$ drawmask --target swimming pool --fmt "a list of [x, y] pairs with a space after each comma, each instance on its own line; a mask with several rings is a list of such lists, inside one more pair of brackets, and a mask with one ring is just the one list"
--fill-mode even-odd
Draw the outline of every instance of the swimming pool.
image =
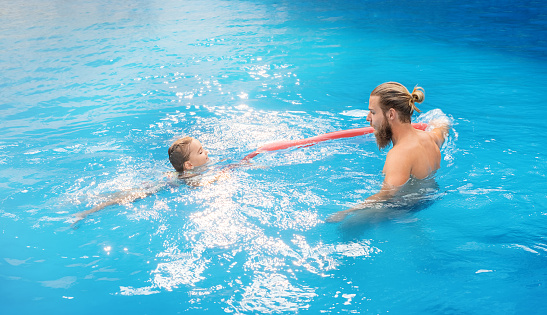
[[[546, 312], [547, 250], [546, 143], [543, 137], [546, 110], [543, 82], [547, 81], [546, 8], [541, 2], [525, 1], [517, 5], [503, 1], [474, 3], [413, 1], [160, 1], [29, 1], [3, 4], [0, 19], [1, 64], [0, 141], [0, 314], [58, 313], [153, 314], [196, 313], [255, 313], [538, 314]], [[262, 144], [364, 126], [369, 92], [380, 83], [392, 80], [425, 88], [424, 116], [439, 107], [454, 120], [452, 135], [443, 148], [442, 167], [436, 178], [440, 190], [435, 201], [425, 209], [374, 226], [323, 223], [327, 216], [375, 193], [382, 180], [381, 171], [385, 157], [371, 137], [352, 138], [257, 156], [252, 162], [259, 167], [234, 169], [228, 178], [202, 188], [179, 187], [168, 189], [129, 205], [113, 206], [92, 216], [73, 230], [70, 226], [70, 215], [87, 209], [112, 192], [159, 180], [170, 168], [166, 149], [174, 138], [188, 134], [200, 139], [219, 165], [236, 162]]]

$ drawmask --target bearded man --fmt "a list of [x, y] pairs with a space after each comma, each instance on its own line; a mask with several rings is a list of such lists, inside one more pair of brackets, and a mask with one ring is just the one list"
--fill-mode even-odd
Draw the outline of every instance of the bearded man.
[[347, 210], [338, 212], [327, 218], [327, 222], [339, 222], [349, 214], [358, 210], [369, 208], [378, 209], [377, 205], [389, 200], [394, 197], [409, 180], [413, 179], [422, 180], [430, 177], [440, 168], [441, 154], [440, 149], [448, 135], [450, 122], [446, 116], [429, 122], [429, 131], [423, 131], [413, 128], [411, 124], [411, 117], [414, 110], [420, 112], [414, 103], [421, 103], [425, 97], [424, 89], [416, 86], [411, 94], [402, 84], [395, 82], [388, 82], [380, 85], [373, 90], [369, 100], [369, 113], [366, 119], [375, 130], [374, 134], [379, 148], [383, 149], [392, 143], [393, 147], [388, 152], [383, 170], [384, 180], [379, 192], [369, 197], [363, 202]]

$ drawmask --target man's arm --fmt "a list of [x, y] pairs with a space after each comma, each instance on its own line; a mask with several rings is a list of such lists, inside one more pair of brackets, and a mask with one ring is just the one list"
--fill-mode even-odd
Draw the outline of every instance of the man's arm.
[[450, 120], [445, 116], [431, 120], [428, 124], [429, 126], [429, 131], [435, 142], [439, 148], [441, 148], [446, 138], [448, 137], [451, 124]]
[[403, 154], [399, 154], [397, 150], [392, 149], [387, 156], [383, 171], [385, 175], [384, 181], [379, 192], [370, 196], [361, 203], [344, 211], [340, 211], [330, 216], [325, 220], [328, 222], [339, 222], [344, 219], [347, 215], [359, 210], [370, 208], [389, 200], [399, 191], [400, 187], [406, 183], [409, 180], [411, 168], [410, 162], [407, 156]]
[[345, 217], [354, 212], [368, 208], [372, 208], [376, 205], [388, 200], [398, 191], [398, 187], [394, 187], [388, 188], [384, 182], [380, 191], [375, 194], [370, 196], [361, 203], [354, 206], [346, 210], [337, 212], [329, 216], [326, 220], [326, 222], [338, 222], [342, 221]]

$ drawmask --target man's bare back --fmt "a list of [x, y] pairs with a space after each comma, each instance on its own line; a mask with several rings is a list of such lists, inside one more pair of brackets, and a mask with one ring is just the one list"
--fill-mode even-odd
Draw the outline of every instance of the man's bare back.
[[[397, 186], [404, 184], [410, 176], [420, 179], [426, 178], [440, 168], [441, 156], [440, 149], [444, 141], [444, 137], [438, 135], [443, 131], [438, 128], [432, 131], [410, 130], [404, 138], [399, 140], [387, 154], [386, 161], [383, 171], [384, 174], [389, 174], [388, 183]], [[402, 172], [399, 176], [390, 173], [394, 172]], [[393, 179], [401, 177], [398, 180]]]

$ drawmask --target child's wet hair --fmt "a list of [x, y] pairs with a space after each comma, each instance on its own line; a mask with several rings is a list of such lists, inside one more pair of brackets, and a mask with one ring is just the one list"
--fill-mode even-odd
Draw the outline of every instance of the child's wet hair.
[[184, 167], [184, 163], [189, 160], [190, 155], [190, 151], [189, 147], [191, 142], [192, 142], [193, 138], [188, 136], [177, 140], [172, 144], [168, 150], [169, 159], [176, 171], [181, 172], [185, 171]]

